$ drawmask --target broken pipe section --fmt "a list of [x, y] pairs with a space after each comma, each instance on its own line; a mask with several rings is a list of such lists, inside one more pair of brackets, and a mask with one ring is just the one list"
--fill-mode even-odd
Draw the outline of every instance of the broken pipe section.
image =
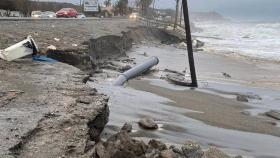
[[125, 72], [120, 75], [119, 76], [115, 81], [114, 84], [116, 86], [121, 86], [128, 80], [135, 77], [140, 75], [142, 73], [146, 71], [152, 67], [158, 64], [159, 63], [159, 59], [156, 57], [152, 57], [148, 59], [148, 60], [141, 64], [136, 66]]

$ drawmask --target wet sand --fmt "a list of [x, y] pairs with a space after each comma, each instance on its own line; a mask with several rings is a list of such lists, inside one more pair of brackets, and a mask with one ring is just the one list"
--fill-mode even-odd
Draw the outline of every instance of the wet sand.
[[[177, 49], [171, 46], [161, 45], [154, 46], [153, 44], [135, 48], [129, 56], [134, 58], [139, 64], [151, 56], [157, 56], [161, 62], [156, 67], [159, 71], [149, 76], [144, 76], [140, 79], [135, 79], [128, 82], [128, 86], [137, 90], [147, 92], [171, 100], [163, 103], [170, 106], [184, 108], [191, 110], [183, 113], [186, 117], [201, 121], [209, 126], [214, 127], [210, 131], [208, 127], [194, 127], [195, 133], [191, 133], [191, 138], [203, 142], [206, 136], [208, 140], [208, 145], [221, 146], [225, 151], [229, 149], [229, 153], [243, 153], [238, 150], [247, 151], [242, 155], [253, 155], [254, 157], [271, 156], [279, 155], [272, 144], [272, 140], [279, 140], [280, 134], [279, 121], [263, 116], [263, 113], [270, 110], [280, 110], [280, 78], [279, 74], [280, 70], [280, 64], [276, 62], [256, 60], [247, 58], [229, 55], [218, 55], [214, 53], [204, 52], [194, 52], [195, 60], [199, 85], [199, 88], [195, 90], [179, 86], [175, 86], [171, 83], [162, 80], [162, 77], [166, 75], [165, 68], [182, 72], [188, 68], [186, 50], [181, 49]], [[260, 97], [262, 99], [249, 99], [248, 103], [238, 102], [235, 97], [239, 94], [252, 94]], [[255, 144], [262, 142], [268, 145], [265, 148]], [[182, 125], [185, 128], [189, 128], [193, 122]], [[230, 75], [230, 79], [222, 75], [224, 72]], [[214, 128], [217, 127], [225, 130], [223, 131]], [[271, 140], [268, 135], [275, 136]], [[233, 131], [239, 131], [232, 135]], [[146, 57], [142, 56], [145, 51]], [[185, 133], [190, 133], [188, 129]], [[214, 141], [219, 139], [219, 143]], [[210, 133], [205, 135], [203, 132]]]
[[232, 99], [225, 98], [217, 95], [207, 93], [194, 90], [176, 90], [158, 86], [150, 84], [148, 80], [133, 80], [129, 82], [129, 86], [139, 90], [148, 92], [167, 98], [175, 102], [170, 102], [164, 103], [169, 105], [176, 106], [184, 107], [188, 109], [201, 112], [201, 113], [193, 112], [195, 113], [189, 112], [185, 113], [185, 115], [194, 119], [202, 121], [207, 124], [214, 126], [223, 128], [239, 130], [243, 131], [261, 133], [268, 134], [276, 136], [280, 136], [280, 128], [274, 126], [268, 123], [266, 119], [257, 117], [249, 116], [245, 115], [241, 113], [243, 110], [249, 108], [248, 106], [240, 102], [236, 101]]
[[[280, 130], [279, 125], [273, 125], [272, 122], [277, 124], [277, 121], [261, 115], [264, 112], [274, 109], [280, 109], [279, 104], [280, 103], [279, 78], [276, 72], [279, 72], [280, 66], [269, 63], [256, 63], [255, 61], [243, 60], [221, 56], [204, 52], [195, 53], [195, 57], [199, 83], [199, 88], [194, 90], [185, 87], [173, 85], [161, 78], [166, 75], [165, 68], [182, 72], [187, 66], [187, 62], [186, 50], [178, 49], [170, 46], [152, 43], [134, 47], [128, 54], [129, 57], [134, 58], [136, 63], [141, 63], [151, 56], [157, 56], [161, 62], [154, 68], [158, 70], [153, 73], [143, 75], [138, 78], [129, 81], [125, 87], [116, 87], [111, 84], [117, 76], [111, 75], [107, 78], [88, 83], [96, 87], [99, 92], [107, 94], [110, 98], [109, 102], [110, 110], [110, 120], [104, 132], [104, 137], [116, 133], [121, 125], [128, 121], [133, 124], [133, 130], [132, 135], [145, 140], [151, 138], [158, 139], [166, 143], [181, 145], [188, 139], [197, 141], [204, 147], [215, 146], [232, 155], [239, 155], [258, 157], [276, 157], [280, 155], [278, 148], [280, 145]], [[137, 122], [142, 118], [147, 116], [154, 118], [160, 129], [155, 131], [148, 131], [140, 128]], [[261, 100], [255, 99], [249, 99], [249, 103], [243, 103], [236, 100], [237, 94], [249, 94], [256, 95], [262, 98]], [[225, 78], [222, 73], [224, 72], [228, 73], [233, 77]], [[107, 74], [112, 74], [109, 70]], [[251, 82], [256, 80], [255, 84]], [[266, 83], [261, 85], [258, 83]]]
[[[198, 81], [200, 88], [206, 82], [213, 81], [217, 82], [234, 83], [248, 86], [253, 87], [258, 87], [271, 89], [280, 90], [280, 64], [276, 62], [257, 60], [253, 60], [249, 58], [240, 57], [232, 54], [217, 55], [216, 53], [212, 52], [205, 52], [195, 52], [194, 55]], [[144, 61], [151, 56], [156, 56], [160, 59], [160, 63], [156, 68], [160, 70], [164, 70], [166, 68], [177, 71], [181, 72], [187, 68], [188, 70], [188, 63], [187, 50], [181, 49], [177, 49], [171, 46], [165, 45], [156, 45], [152, 44], [150, 45], [140, 46], [139, 48], [135, 48], [128, 56], [136, 58], [136, 62], [140, 63]], [[232, 78], [224, 78], [223, 73], [229, 74]], [[145, 51], [148, 56], [146, 57], [142, 57]], [[161, 72], [158, 74], [162, 75]]]

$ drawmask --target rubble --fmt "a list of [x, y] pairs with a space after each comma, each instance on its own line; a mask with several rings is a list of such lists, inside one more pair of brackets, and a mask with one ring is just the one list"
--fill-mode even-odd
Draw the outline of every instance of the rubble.
[[184, 143], [184, 144], [181, 148], [182, 151], [185, 157], [190, 158], [201, 158], [204, 154], [204, 153], [201, 148], [199, 144], [195, 142], [191, 141], [186, 141], [186, 143]]
[[166, 77], [168, 80], [169, 81], [177, 85], [184, 86], [189, 86], [191, 83], [191, 81], [187, 80], [186, 81], [186, 77], [180, 74], [167, 74]]
[[218, 149], [214, 147], [210, 147], [204, 154], [204, 157], [202, 158], [231, 158], [231, 157], [227, 155]]
[[227, 73], [223, 72], [222, 75], [226, 78], [232, 78], [230, 77], [232, 76]]
[[161, 151], [168, 149], [167, 148], [167, 146], [163, 143], [160, 141], [153, 139], [151, 140], [150, 140], [148, 144], [149, 144], [149, 146], [153, 147], [153, 148], [158, 150]]
[[53, 45], [51, 45], [46, 48], [49, 50], [57, 50], [57, 48]]
[[151, 130], [158, 129], [158, 126], [152, 118], [147, 117], [142, 119], [138, 122], [139, 126], [140, 126], [145, 129], [150, 129]]
[[248, 98], [244, 95], [237, 95], [236, 100], [242, 102], [249, 102]]
[[207, 151], [205, 153], [198, 144], [191, 141], [187, 141], [182, 147], [182, 151], [176, 147], [177, 151], [171, 146], [168, 150], [167, 145], [161, 142], [156, 140], [152, 140], [147, 144], [140, 140], [133, 139], [126, 131], [122, 131], [112, 136], [104, 142], [100, 142], [95, 145], [93, 150], [90, 151], [93, 158], [229, 158], [231, 157], [216, 148], [212, 147]]
[[132, 124], [128, 123], [125, 123], [121, 129], [123, 131], [125, 131], [129, 133], [132, 132]]

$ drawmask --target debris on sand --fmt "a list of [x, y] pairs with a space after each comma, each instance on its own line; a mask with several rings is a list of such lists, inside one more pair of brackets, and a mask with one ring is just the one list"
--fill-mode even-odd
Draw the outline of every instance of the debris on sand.
[[199, 40], [196, 39], [192, 41], [193, 45], [193, 48], [200, 48], [204, 46], [204, 42], [203, 42]]
[[164, 69], [165, 72], [178, 74], [184, 76], [184, 73], [179, 72], [175, 70], [168, 69]]
[[5, 49], [0, 52], [0, 58], [7, 61], [11, 61], [27, 56], [32, 54], [35, 53], [39, 52], [39, 49], [35, 42], [31, 36], [28, 36], [26, 39], [9, 47]]
[[230, 77], [232, 76], [227, 73], [223, 72], [222, 75], [226, 78], [232, 78]]
[[250, 112], [248, 111], [241, 111], [241, 115], [242, 114], [246, 116], [250, 116]]
[[187, 141], [181, 148], [183, 153], [185, 157], [192, 158], [197, 158], [202, 157], [204, 153], [203, 152], [199, 144], [195, 142], [191, 141]]
[[139, 126], [140, 126], [145, 129], [148, 129], [153, 130], [158, 129], [158, 126], [152, 118], [148, 117], [142, 119], [138, 122]]
[[216, 148], [212, 147], [207, 151], [205, 152], [201, 149], [200, 145], [192, 141], [188, 141], [183, 145], [181, 149], [179, 149], [173, 146], [168, 147], [163, 143], [159, 141], [154, 139], [150, 140], [148, 144], [147, 144], [140, 140], [136, 140], [132, 138], [127, 132], [122, 131], [112, 136], [105, 142], [100, 142], [95, 145], [92, 151], [93, 158], [109, 158], [113, 157], [118, 158], [141, 158], [139, 157], [148, 158], [229, 158], [231, 157]]
[[[204, 153], [204, 158], [231, 158], [231, 157], [227, 155], [218, 149], [214, 147], [210, 147], [209, 150]], [[242, 156], [240, 157], [242, 158]]]
[[251, 93], [248, 93], [244, 95], [249, 99], [262, 100], [262, 99], [259, 95]]
[[237, 98], [236, 96], [237, 101], [244, 102], [249, 102], [249, 99], [256, 100], [262, 100], [262, 98], [258, 95], [251, 93], [246, 93], [244, 94], [237, 94]]
[[280, 120], [280, 111], [272, 110], [270, 111], [265, 113], [266, 116], [273, 118], [277, 120]]
[[128, 123], [125, 123], [121, 129], [123, 131], [125, 131], [129, 133], [132, 132], [132, 124]]
[[61, 40], [58, 38], [54, 38], [55, 41], [59, 42]]
[[[192, 39], [192, 43], [193, 49], [197, 49], [203, 47], [204, 46], [204, 42], [194, 39], [193, 41]], [[187, 49], [187, 44], [185, 42], [181, 42], [181, 43], [175, 45], [176, 48], [183, 49]]]
[[154, 148], [154, 149], [158, 149], [160, 151], [166, 150], [167, 148], [167, 146], [163, 143], [160, 141], [153, 139], [151, 139], [148, 144], [150, 146]]
[[248, 96], [242, 95], [237, 95], [236, 99], [238, 100], [236, 101], [245, 102], [249, 102], [248, 98], [246, 97]]
[[159, 153], [159, 158], [177, 158], [178, 156], [171, 150], [164, 150]]
[[145, 52], [144, 51], [143, 56], [148, 57], [147, 53]]
[[185, 76], [184, 76], [180, 74], [167, 74], [166, 77], [168, 80], [169, 81], [175, 84], [176, 85], [185, 86], [189, 86], [191, 83], [191, 81], [186, 80]]
[[72, 44], [73, 47], [77, 47], [79, 45], [75, 44]]
[[51, 45], [46, 48], [49, 50], [57, 50], [57, 48], [53, 45]]
[[176, 47], [180, 49], [186, 49], [187, 48], [187, 44], [184, 42], [182, 42], [176, 45]]

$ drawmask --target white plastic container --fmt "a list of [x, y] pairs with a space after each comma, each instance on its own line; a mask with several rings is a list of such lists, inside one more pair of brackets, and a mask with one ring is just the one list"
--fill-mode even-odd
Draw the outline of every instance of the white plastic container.
[[30, 35], [29, 37], [28, 35], [27, 39], [24, 40], [18, 43], [7, 48], [1, 52], [0, 57], [1, 58], [4, 60], [9, 61], [13, 61], [13, 60], [21, 58], [25, 56], [33, 54], [34, 51], [38, 52], [38, 47], [35, 42]]

